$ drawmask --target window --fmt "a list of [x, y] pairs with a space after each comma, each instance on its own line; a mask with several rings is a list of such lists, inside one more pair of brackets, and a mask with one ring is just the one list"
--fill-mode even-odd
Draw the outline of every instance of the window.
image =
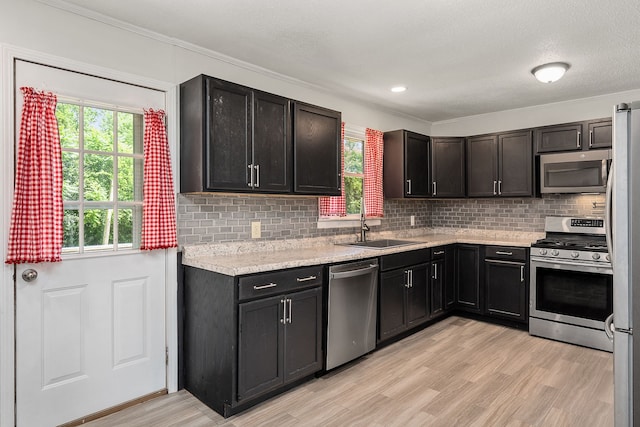
[[56, 111], [62, 148], [64, 221], [63, 253], [82, 253], [103, 250], [139, 249], [140, 245], [142, 218], [143, 168], [143, 115], [138, 113], [86, 105], [59, 102]]
[[360, 215], [362, 200], [364, 195], [363, 191], [364, 185], [364, 138], [345, 137], [344, 144], [344, 154], [345, 168], [344, 170], [345, 180], [344, 184], [345, 188], [346, 210], [347, 215]]

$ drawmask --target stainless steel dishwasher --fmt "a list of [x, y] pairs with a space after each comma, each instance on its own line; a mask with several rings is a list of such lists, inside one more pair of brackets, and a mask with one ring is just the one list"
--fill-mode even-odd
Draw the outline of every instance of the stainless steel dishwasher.
[[369, 352], [375, 348], [376, 338], [377, 294], [377, 283], [378, 263], [377, 258], [345, 264], [337, 265], [329, 267], [327, 344], [326, 361], [326, 370], [332, 369]]

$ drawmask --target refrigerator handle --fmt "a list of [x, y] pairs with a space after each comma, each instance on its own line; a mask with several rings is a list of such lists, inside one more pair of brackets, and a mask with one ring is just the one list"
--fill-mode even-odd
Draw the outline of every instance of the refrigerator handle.
[[606, 318], [604, 326], [604, 330], [607, 337], [612, 343], [613, 341], [613, 333], [614, 329], [613, 322], [613, 318], [614, 314], [612, 313]]
[[614, 168], [613, 162], [610, 168], [607, 181], [605, 201], [605, 221], [606, 241], [608, 250], [610, 257], [610, 261], [613, 268], [614, 258], [613, 250], [612, 231], [612, 208], [613, 186], [614, 176], [613, 172]]

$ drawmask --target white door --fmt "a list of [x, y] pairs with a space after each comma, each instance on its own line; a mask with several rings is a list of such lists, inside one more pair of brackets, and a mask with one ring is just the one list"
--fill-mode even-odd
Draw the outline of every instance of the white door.
[[[142, 204], [143, 128], [142, 108], [164, 108], [165, 93], [26, 62], [16, 61], [16, 129], [19, 129], [22, 96], [17, 88], [24, 86], [43, 88], [58, 94], [57, 115], [62, 151], [63, 173], [64, 236], [62, 262], [18, 265], [15, 278], [16, 404], [16, 423], [22, 427], [58, 425], [164, 389], [167, 383], [165, 310], [167, 271], [167, 251], [140, 252]], [[29, 270], [37, 271], [37, 279], [30, 281], [23, 279], [23, 273]]]
[[[51, 426], [73, 420], [165, 388], [165, 335], [164, 312], [165, 290], [164, 251], [67, 260], [60, 263], [29, 264], [18, 266], [16, 290], [16, 397], [18, 426]], [[23, 280], [22, 273], [30, 269], [37, 271], [38, 277], [30, 282]]]

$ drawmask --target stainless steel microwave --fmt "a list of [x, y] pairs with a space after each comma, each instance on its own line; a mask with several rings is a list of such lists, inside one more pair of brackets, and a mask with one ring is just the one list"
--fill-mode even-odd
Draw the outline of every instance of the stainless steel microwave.
[[576, 152], [553, 154], [540, 154], [540, 193], [606, 193], [607, 178], [612, 156], [611, 150], [590, 150]]

